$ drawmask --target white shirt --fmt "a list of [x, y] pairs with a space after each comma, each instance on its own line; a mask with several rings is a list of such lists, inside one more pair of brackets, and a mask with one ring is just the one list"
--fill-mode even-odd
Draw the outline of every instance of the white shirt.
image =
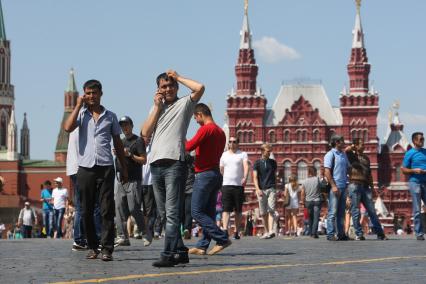
[[60, 209], [65, 208], [66, 202], [67, 196], [68, 198], [68, 193], [66, 188], [54, 188], [52, 193], [52, 197], [54, 200], [54, 209]]
[[32, 209], [30, 208], [28, 209], [24, 208], [23, 215], [23, 225], [27, 226], [31, 226], [33, 225], [32, 214]]
[[[142, 166], [142, 185], [152, 185], [152, 181], [150, 167], [149, 163], [147, 162], [146, 164]], [[149, 160], [151, 145], [149, 144], [146, 148], [147, 161], [148, 160]]]
[[224, 168], [223, 179], [223, 185], [227, 185], [242, 186], [242, 180], [244, 177], [244, 168], [243, 163], [248, 160], [247, 153], [242, 151], [238, 150], [234, 153], [230, 150], [223, 153], [220, 160], [220, 166]]
[[66, 175], [69, 176], [77, 174], [78, 168], [78, 142], [79, 138], [78, 134], [79, 132], [77, 127], [75, 130], [70, 133], [69, 138], [67, 154], [66, 169]]

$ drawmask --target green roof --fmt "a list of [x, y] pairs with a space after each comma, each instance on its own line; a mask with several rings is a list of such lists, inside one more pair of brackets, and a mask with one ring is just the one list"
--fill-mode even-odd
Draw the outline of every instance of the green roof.
[[0, 1], [0, 40], [6, 40], [6, 35], [4, 21], [3, 13], [2, 8], [1, 0]]
[[59, 131], [56, 147], [55, 152], [67, 152], [68, 146], [69, 137], [69, 133], [64, 130], [62, 126], [71, 113], [68, 112], [64, 112], [63, 118], [60, 127], [60, 133]]
[[61, 167], [65, 166], [65, 163], [58, 162], [54, 161], [46, 160], [23, 160], [22, 162], [22, 166], [25, 167]]

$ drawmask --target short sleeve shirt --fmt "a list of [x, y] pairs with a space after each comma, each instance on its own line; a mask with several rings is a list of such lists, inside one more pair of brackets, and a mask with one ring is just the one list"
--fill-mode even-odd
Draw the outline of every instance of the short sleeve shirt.
[[325, 155], [324, 160], [324, 168], [328, 168], [332, 171], [334, 182], [335, 180], [336, 186], [340, 189], [346, 189], [347, 184], [348, 180], [348, 175], [347, 177], [349, 164], [346, 154], [333, 148]]
[[[143, 140], [136, 135], [134, 135], [128, 139], [126, 137], [122, 139], [123, 145], [124, 147], [129, 149], [129, 152], [134, 155], [141, 156], [146, 154], [145, 144]], [[130, 157], [125, 157], [128, 173], [128, 177], [129, 181], [140, 181], [142, 178], [142, 165], [136, 162]], [[121, 166], [117, 158], [117, 171], [121, 172]]]
[[55, 188], [54, 190], [53, 188], [52, 196], [54, 200], [54, 209], [60, 209], [65, 208], [66, 202], [67, 196], [68, 198], [68, 193], [66, 188]]
[[77, 124], [79, 128], [78, 165], [84, 167], [91, 168], [96, 165], [101, 166], [108, 166], [113, 165], [113, 158], [111, 148], [112, 136], [120, 135], [121, 131], [116, 114], [104, 108], [104, 110], [100, 115], [96, 123], [91, 113], [87, 108], [83, 108], [80, 113], [77, 119]]
[[309, 177], [303, 182], [303, 186], [305, 190], [305, 201], [309, 202], [314, 201], [320, 201], [320, 195], [319, 182], [319, 178], [317, 177]]
[[234, 153], [230, 152], [232, 151], [227, 151], [222, 154], [220, 161], [220, 166], [224, 168], [223, 175], [223, 185], [227, 185], [242, 186], [242, 180], [244, 176], [244, 168], [243, 163], [248, 160], [247, 153], [239, 150]]
[[151, 163], [161, 159], [167, 159], [184, 161], [185, 153], [185, 141], [188, 127], [193, 114], [193, 111], [197, 102], [192, 101], [190, 95], [177, 99], [173, 104], [168, 105], [164, 104], [154, 130], [152, 137], [152, 143], [151, 151], [148, 162]]
[[78, 137], [79, 130], [77, 127], [75, 130], [70, 133], [69, 138], [67, 154], [66, 167], [66, 172], [67, 176], [69, 176], [77, 174], [78, 168], [78, 143], [79, 135]]
[[[151, 164], [147, 163], [146, 164], [142, 166], [142, 184], [145, 185], [152, 185], [152, 182], [150, 165]], [[150, 144], [146, 147], [147, 159], [148, 160], [149, 160], [150, 152]]]
[[[41, 194], [41, 198], [44, 199], [48, 199], [52, 198], [52, 191], [46, 188], [42, 190]], [[49, 210], [53, 209], [53, 206], [49, 202], [43, 201], [43, 209]]]
[[[414, 148], [411, 148], [410, 150], [406, 152], [404, 158], [403, 163], [403, 167], [409, 169], [414, 169], [419, 168], [423, 170], [426, 170], [426, 149], [422, 148], [418, 149]], [[426, 175], [424, 174], [410, 174], [409, 179], [410, 182], [422, 183], [426, 183]]]
[[275, 175], [277, 167], [276, 161], [270, 158], [266, 160], [264, 159], [260, 159], [255, 162], [252, 170], [257, 172], [258, 181], [260, 189], [264, 190], [275, 187], [276, 183], [275, 182]]

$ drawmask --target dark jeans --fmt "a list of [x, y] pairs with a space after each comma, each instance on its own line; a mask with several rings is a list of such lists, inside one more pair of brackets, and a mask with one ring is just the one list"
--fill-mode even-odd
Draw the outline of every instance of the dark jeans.
[[318, 225], [320, 216], [321, 206], [321, 201], [306, 201], [306, 206], [308, 210], [309, 218], [308, 223], [309, 221], [309, 235], [311, 236], [318, 235]]
[[192, 200], [192, 215], [196, 221], [200, 224], [203, 230], [202, 238], [197, 242], [196, 247], [206, 250], [209, 246], [211, 239], [215, 240], [218, 245], [224, 245], [228, 240], [228, 235], [217, 226], [215, 221], [216, 209], [217, 195], [222, 183], [222, 174], [217, 170], [210, 170], [195, 174], [195, 179], [193, 187]]
[[63, 236], [62, 225], [63, 217], [65, 212], [65, 208], [60, 208], [62, 209], [54, 209], [55, 216], [56, 238], [62, 238]]
[[95, 222], [93, 217], [96, 204], [100, 204], [101, 222], [102, 226], [101, 233], [101, 241], [102, 249], [112, 254], [114, 247], [114, 239], [115, 235], [114, 220], [115, 211], [114, 196], [114, 181], [115, 175], [113, 166], [95, 166], [91, 168], [79, 167], [77, 175], [77, 181], [80, 190], [82, 207], [81, 216], [83, 219], [84, 227], [86, 234], [88, 246], [91, 249], [97, 249], [99, 245], [99, 241], [96, 234]]
[[180, 230], [181, 211], [182, 201], [186, 179], [186, 164], [181, 161], [175, 161], [165, 165], [157, 165], [151, 164], [151, 170], [154, 193], [158, 213], [164, 225], [165, 221], [165, 232], [164, 249], [161, 254], [164, 257], [171, 257], [177, 253], [186, 253], [187, 249], [184, 245], [181, 235]]
[[184, 196], [184, 205], [182, 209], [183, 210], [182, 219], [183, 229], [191, 232], [192, 228], [192, 224], [191, 205], [192, 193], [185, 193]]
[[360, 184], [350, 183], [348, 187], [349, 193], [351, 200], [351, 210], [353, 225], [357, 236], [363, 236], [363, 232], [362, 227], [360, 223], [360, 203], [362, 203], [365, 207], [372, 224], [375, 234], [383, 234], [383, 229], [378, 218], [372, 199], [372, 193], [371, 189], [366, 186]]
[[[74, 223], [74, 242], [79, 245], [83, 246], [87, 245], [83, 221], [83, 218], [81, 218], [82, 207], [81, 204], [81, 196], [79, 187], [77, 181], [77, 174], [70, 176], [74, 191], [74, 204], [75, 208]], [[94, 222], [95, 226], [96, 234], [99, 240], [101, 235], [101, 220], [99, 204], [97, 203], [94, 210]]]
[[32, 238], [32, 226], [23, 225], [23, 238]]
[[54, 221], [54, 210], [52, 209], [43, 209], [43, 224], [45, 228], [47, 238], [48, 237], [53, 237]]

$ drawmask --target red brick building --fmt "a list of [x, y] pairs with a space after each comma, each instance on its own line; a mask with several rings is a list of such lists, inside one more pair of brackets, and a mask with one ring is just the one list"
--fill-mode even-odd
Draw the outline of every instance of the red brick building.
[[[406, 182], [400, 171], [401, 162], [408, 145], [396, 112], [391, 114], [396, 117], [390, 126], [385, 143], [380, 148], [380, 142], [377, 136], [377, 124], [379, 108], [379, 93], [369, 86], [369, 75], [371, 67], [368, 60], [360, 14], [360, 4], [357, 4], [351, 51], [347, 69], [349, 80], [349, 89], [344, 88], [339, 96], [340, 106], [332, 106], [322, 85], [318, 83], [308, 82], [297, 82], [282, 85], [271, 108], [267, 108], [267, 99], [257, 85], [258, 68], [251, 42], [251, 35], [246, 7], [244, 16], [238, 57], [235, 69], [237, 87], [227, 96], [226, 127], [229, 136], [239, 137], [241, 149], [248, 153], [250, 161], [253, 162], [260, 157], [260, 145], [267, 142], [273, 146], [273, 153], [278, 165], [278, 177], [286, 182], [291, 174], [297, 175], [300, 182], [307, 177], [307, 166], [313, 166], [320, 170], [323, 164], [323, 157], [329, 149], [329, 138], [334, 132], [343, 135], [347, 144], [354, 138], [363, 138], [365, 145], [365, 151], [370, 159], [375, 186], [384, 188], [384, 201], [391, 213], [388, 217], [384, 219], [384, 223], [392, 223], [393, 215], [401, 214], [408, 220], [411, 216], [411, 204]], [[254, 193], [248, 187], [246, 209], [258, 207]]]
[[[14, 87], [11, 83], [10, 69], [11, 65], [11, 47], [10, 42], [6, 37], [4, 20], [0, 1], [0, 175], [6, 181], [0, 194], [0, 221], [6, 223], [11, 223], [16, 221], [20, 209], [25, 201], [30, 201], [34, 207], [41, 208], [41, 205], [39, 201], [41, 184], [46, 180], [52, 180], [60, 175], [64, 180], [64, 187], [70, 189], [70, 180], [66, 177], [65, 170], [65, 166], [68, 138], [68, 134], [61, 129], [59, 134], [55, 152], [55, 161], [41, 160], [30, 160], [30, 132], [26, 115], [24, 113], [24, 118], [23, 125], [20, 132], [20, 151], [18, 151], [18, 137], [17, 126], [14, 113], [15, 105]], [[68, 116], [72, 109], [75, 105], [78, 94], [76, 90], [73, 71], [71, 70], [68, 87], [65, 93], [65, 104], [64, 119]]]

